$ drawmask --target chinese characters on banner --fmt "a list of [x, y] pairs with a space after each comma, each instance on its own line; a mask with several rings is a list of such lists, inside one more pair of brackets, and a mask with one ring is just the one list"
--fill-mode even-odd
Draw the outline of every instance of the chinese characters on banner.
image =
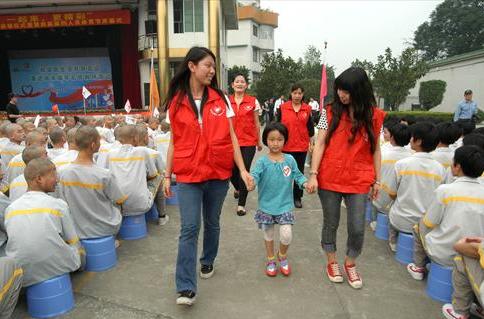
[[0, 15], [0, 30], [38, 29], [43, 28], [68, 27], [94, 26], [99, 25], [127, 24], [131, 23], [130, 11], [125, 9], [121, 10], [99, 11], [72, 12], [54, 13], [15, 15]]

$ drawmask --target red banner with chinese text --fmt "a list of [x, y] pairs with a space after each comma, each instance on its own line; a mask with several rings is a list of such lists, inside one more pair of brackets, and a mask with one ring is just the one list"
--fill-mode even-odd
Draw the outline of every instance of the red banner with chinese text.
[[68, 27], [95, 26], [102, 25], [125, 24], [131, 24], [131, 16], [129, 10], [124, 9], [122, 10], [96, 11], [72, 12], [68, 12], [32, 14], [0, 15], [0, 30], [38, 29], [45, 28]]

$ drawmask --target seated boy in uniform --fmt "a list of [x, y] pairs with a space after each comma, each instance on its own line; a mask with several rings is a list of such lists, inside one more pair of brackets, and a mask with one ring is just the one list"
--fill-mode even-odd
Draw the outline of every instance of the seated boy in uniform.
[[127, 125], [118, 128], [117, 132], [119, 141], [122, 145], [118, 148], [113, 149], [109, 151], [106, 160], [106, 166], [115, 177], [118, 182], [122, 192], [128, 197], [123, 206], [122, 212], [123, 216], [138, 215], [146, 213], [151, 207], [154, 201], [152, 193], [149, 189], [147, 180], [158, 177], [158, 172], [152, 160], [150, 160], [150, 155], [145, 149], [136, 147], [138, 138], [136, 126], [132, 125]]
[[19, 294], [22, 287], [23, 271], [19, 264], [13, 259], [8, 257], [0, 257], [0, 319], [7, 319], [11, 318], [11, 316], [16, 306]]
[[[413, 125], [411, 129], [412, 135], [410, 142], [411, 148], [416, 152], [411, 156], [403, 159], [396, 162], [395, 167], [389, 180], [388, 189], [388, 193], [394, 201], [389, 213], [390, 226], [397, 231], [408, 233], [412, 233], [413, 227], [420, 219], [425, 212], [432, 198], [432, 192], [444, 181], [445, 175], [445, 171], [443, 167], [440, 163], [433, 159], [430, 153], [435, 149], [438, 143], [438, 133], [437, 128], [433, 124], [425, 122], [421, 122]], [[390, 238], [394, 241], [390, 244], [395, 244], [396, 238]]]
[[452, 172], [456, 179], [453, 183], [440, 185], [434, 193], [425, 214], [414, 228], [414, 263], [408, 264], [407, 269], [411, 276], [417, 280], [423, 280], [426, 271], [425, 266], [427, 257], [438, 264], [451, 267], [455, 253], [453, 246], [459, 239], [465, 236], [473, 236], [484, 237], [484, 187], [477, 178], [484, 172], [484, 151], [475, 146], [462, 146], [456, 150], [452, 166]]
[[48, 150], [48, 156], [50, 160], [52, 160], [57, 157], [69, 151], [65, 148], [65, 144], [67, 143], [67, 138], [66, 134], [63, 129], [59, 127], [54, 127], [49, 134], [49, 138], [53, 148], [49, 149]]
[[5, 212], [5, 226], [8, 238], [6, 249], [6, 255], [16, 260], [24, 270], [23, 286], [26, 287], [66, 273], [78, 270], [83, 264], [85, 253], [80, 244], [79, 238], [75, 230], [67, 203], [62, 200], [51, 197], [46, 193], [55, 191], [57, 177], [55, 165], [49, 160], [44, 158], [37, 158], [28, 163], [24, 173], [28, 186], [28, 192], [10, 205]]
[[[23, 173], [18, 176], [10, 183], [9, 188], [10, 189], [9, 194], [9, 199], [13, 202], [27, 192], [27, 183]], [[47, 158], [47, 152], [45, 147], [39, 146], [32, 146], [24, 149], [22, 153], [22, 159], [26, 166], [31, 160], [38, 158]]]
[[100, 137], [98, 132], [95, 128], [88, 126], [83, 126], [78, 129], [76, 135], [76, 144], [79, 150], [79, 154], [76, 160], [62, 169], [59, 173], [59, 180], [58, 193], [59, 197], [68, 203], [77, 233], [81, 239], [85, 239], [108, 236], [117, 234], [120, 226], [122, 218], [119, 205], [123, 204], [127, 197], [121, 191], [116, 180], [111, 172], [94, 164], [93, 155], [98, 151], [100, 144]]

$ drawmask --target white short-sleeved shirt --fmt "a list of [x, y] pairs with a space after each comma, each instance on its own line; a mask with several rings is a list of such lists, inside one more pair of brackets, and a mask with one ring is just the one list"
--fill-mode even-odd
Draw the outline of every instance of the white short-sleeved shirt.
[[21, 196], [27, 192], [28, 187], [27, 183], [23, 174], [21, 174], [21, 175], [15, 178], [9, 185], [9, 198], [12, 202], [16, 200], [21, 197]]
[[110, 170], [118, 182], [121, 190], [128, 197], [122, 207], [122, 215], [139, 215], [148, 211], [151, 207], [153, 203], [153, 197], [148, 188], [147, 178], [153, 178], [159, 174], [153, 162], [150, 158], [150, 154], [143, 148], [134, 147], [126, 143], [119, 148], [109, 151], [107, 159], [106, 168]]
[[76, 160], [79, 153], [77, 150], [69, 150], [63, 154], [59, 155], [58, 157], [54, 158], [53, 162], [58, 170], [63, 168], [65, 166], [75, 161]]
[[8, 165], [7, 172], [7, 181], [9, 184], [17, 177], [23, 174], [24, 170], [26, 166], [22, 158], [22, 153], [15, 155], [9, 163]]
[[1, 157], [0, 160], [2, 167], [5, 173], [1, 183], [2, 184], [2, 188], [8, 186], [9, 183], [8, 178], [8, 171], [7, 173], [9, 163], [16, 155], [21, 154], [25, 147], [12, 142], [9, 140], [3, 148], [1, 149], [0, 154]]
[[424, 224], [432, 229], [425, 237], [426, 249], [427, 253], [432, 260], [440, 264], [447, 266], [453, 266], [453, 259], [456, 254], [453, 248], [454, 244], [463, 237], [484, 237], [484, 185], [480, 184], [477, 179], [466, 177], [459, 177], [451, 184], [440, 185], [435, 191], [432, 197], [432, 200], [423, 219]]
[[1, 137], [0, 140], [0, 151], [4, 148], [9, 141], [10, 140], [6, 137]]
[[99, 151], [94, 155], [94, 159], [95, 159], [97, 165], [101, 167], [107, 167], [107, 158], [109, 151], [114, 150], [118, 148], [122, 145], [119, 141], [115, 141], [114, 143], [105, 143], [101, 144]]
[[59, 174], [59, 184], [58, 193], [59, 197], [67, 202], [72, 213], [72, 218], [78, 234], [81, 239], [93, 238], [114, 235], [118, 232], [121, 222], [122, 217], [118, 205], [122, 205], [127, 198], [122, 192], [113, 174], [106, 169], [95, 165], [82, 165], [73, 163], [65, 166]]
[[166, 164], [165, 165], [165, 161], [160, 152], [156, 150], [154, 150], [148, 147], [145, 147], [146, 152], [148, 153], [151, 161], [153, 161], [153, 165], [155, 166], [157, 170], [160, 175], [164, 172]]
[[47, 154], [49, 158], [51, 161], [53, 160], [57, 157], [66, 153], [69, 150], [66, 148], [52, 148], [47, 150]]
[[449, 168], [452, 165], [454, 156], [454, 150], [449, 147], [438, 147], [434, 151], [430, 153], [435, 160], [442, 164], [445, 169]]
[[433, 191], [442, 184], [445, 178], [445, 171], [442, 165], [433, 159], [430, 153], [418, 152], [411, 156], [398, 161], [388, 182], [388, 192], [396, 194], [396, 199], [390, 209], [389, 214], [389, 218], [392, 225], [398, 230], [404, 232], [411, 233], [415, 224], [417, 224], [429, 205], [431, 200]]
[[[227, 96], [225, 96], [226, 102], [226, 116], [227, 118], [231, 118], [235, 116], [234, 110], [232, 109], [230, 101]], [[201, 100], [199, 99], [194, 100], [198, 113], [198, 120], [201, 125], [202, 123], [202, 115], [200, 111], [201, 109]], [[165, 121], [170, 124], [169, 109], [168, 109], [166, 113], [166, 117]], [[260, 108], [260, 103], [259, 105], [259, 110]]]
[[5, 251], [4, 253], [5, 247], [5, 243], [6, 245], [7, 239], [6, 230], [4, 224], [4, 214], [6, 209], [11, 203], [11, 202], [8, 197], [7, 197], [2, 193], [0, 193], [0, 257], [5, 255]]
[[5, 226], [8, 237], [6, 248], [6, 255], [14, 259], [20, 263], [24, 271], [23, 286], [29, 286], [54, 277], [77, 270], [81, 265], [81, 255], [82, 251], [79, 240], [72, 221], [68, 205], [62, 200], [54, 198], [42, 192], [31, 191], [26, 193], [16, 201], [9, 205], [5, 212]]
[[154, 138], [154, 142], [156, 150], [160, 152], [161, 156], [165, 159], [167, 158], [167, 154], [170, 141], [171, 133], [169, 130], [168, 132], [159, 134]]
[[462, 146], [463, 146], [463, 137], [460, 137], [455, 143], [449, 146], [449, 148], [453, 150], [454, 151], [458, 148]]
[[378, 195], [377, 199], [373, 201], [373, 205], [381, 212], [388, 214], [391, 205], [393, 201], [390, 197], [390, 195], [395, 195], [395, 193], [390, 190], [388, 184], [391, 184], [391, 179], [394, 175], [394, 171], [396, 162], [402, 159], [412, 156], [412, 153], [403, 147], [397, 146], [392, 146], [391, 144], [382, 152], [381, 169], [381, 190]]

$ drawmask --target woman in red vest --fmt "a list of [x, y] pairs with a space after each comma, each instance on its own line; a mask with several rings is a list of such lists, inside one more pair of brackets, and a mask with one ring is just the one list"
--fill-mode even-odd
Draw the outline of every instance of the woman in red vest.
[[233, 111], [227, 98], [217, 87], [215, 56], [209, 49], [200, 47], [193, 47], [189, 51], [170, 83], [166, 102], [167, 112], [167, 120], [171, 125], [171, 137], [167, 157], [167, 161], [163, 188], [165, 196], [171, 197], [170, 181], [172, 173], [176, 174], [177, 186], [181, 223], [176, 270], [177, 304], [190, 305], [194, 304], [197, 287], [197, 242], [202, 218], [204, 223], [203, 251], [200, 260], [201, 266], [200, 277], [206, 279], [214, 274], [214, 263], [218, 250], [220, 229], [219, 220], [234, 162], [239, 167], [241, 178], [251, 190], [253, 186], [253, 180], [245, 168], [237, 139], [232, 124]]
[[[232, 85], [234, 92], [230, 97], [231, 106], [235, 113], [233, 124], [237, 139], [239, 143], [244, 164], [246, 169], [249, 170], [257, 147], [259, 151], [263, 149], [260, 140], [260, 131], [259, 112], [261, 108], [259, 103], [256, 98], [245, 93], [248, 86], [247, 80], [243, 74], [237, 74], [234, 78]], [[231, 181], [235, 189], [234, 197], [238, 199], [237, 216], [243, 216], [246, 214], [245, 208], [248, 191], [240, 177], [240, 171], [235, 165], [232, 174]]]
[[384, 119], [385, 113], [376, 107], [372, 86], [364, 69], [352, 67], [346, 70], [334, 80], [334, 102], [323, 110], [318, 126], [319, 131], [313, 154], [310, 175], [309, 188], [313, 190], [319, 187], [318, 193], [320, 198], [323, 210], [323, 224], [321, 245], [329, 260], [325, 271], [332, 282], [343, 282], [343, 277], [336, 258], [336, 237], [340, 216], [341, 202], [344, 198], [347, 212], [347, 224], [348, 234], [346, 254], [344, 268], [349, 283], [354, 289], [362, 288], [362, 280], [356, 269], [355, 260], [360, 255], [363, 245], [365, 225], [365, 203], [368, 199], [368, 193], [373, 199], [377, 196], [380, 185], [381, 152], [379, 138]]
[[[298, 84], [294, 84], [291, 89], [291, 99], [280, 106], [277, 115], [277, 120], [287, 127], [289, 133], [288, 142], [284, 145], [283, 152], [293, 156], [297, 163], [298, 169], [302, 172], [304, 172], [304, 165], [306, 160], [306, 156], [309, 148], [311, 138], [314, 134], [314, 125], [311, 116], [311, 107], [307, 104], [303, 102], [304, 88]], [[302, 208], [302, 204], [301, 199], [304, 191], [294, 184], [293, 192], [294, 204], [296, 208]]]

